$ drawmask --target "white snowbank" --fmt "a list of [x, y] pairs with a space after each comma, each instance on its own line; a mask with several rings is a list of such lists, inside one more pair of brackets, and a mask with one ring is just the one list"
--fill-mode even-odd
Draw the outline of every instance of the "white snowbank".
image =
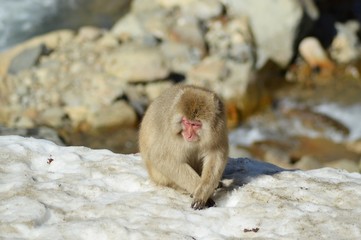
[[[230, 159], [224, 178], [233, 178], [234, 183], [217, 191], [214, 199], [218, 206], [197, 212], [190, 208], [191, 198], [167, 188], [155, 186], [147, 178], [146, 172], [138, 155], [127, 155], [115, 154], [106, 150], [93, 150], [83, 147], [60, 147], [48, 141], [14, 136], [1, 136], [0, 141], [0, 239], [22, 238], [31, 239], [220, 239], [260, 238], [275, 239], [361, 239], [361, 175], [328, 168], [309, 171], [285, 171], [273, 165], [247, 159]], [[232, 180], [223, 180], [226, 184]]]

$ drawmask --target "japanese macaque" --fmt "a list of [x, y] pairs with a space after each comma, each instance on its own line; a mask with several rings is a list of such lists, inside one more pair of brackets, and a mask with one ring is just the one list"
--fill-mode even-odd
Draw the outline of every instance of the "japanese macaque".
[[150, 179], [157, 184], [166, 186], [190, 193], [193, 198], [191, 208], [198, 209], [213, 206], [214, 202], [211, 197], [218, 185], [228, 160], [228, 142], [225, 112], [223, 104], [216, 94], [208, 90], [198, 87], [186, 85], [171, 87], [151, 103], [145, 114], [141, 124], [139, 139], [139, 145], [141, 156], [145, 162]]

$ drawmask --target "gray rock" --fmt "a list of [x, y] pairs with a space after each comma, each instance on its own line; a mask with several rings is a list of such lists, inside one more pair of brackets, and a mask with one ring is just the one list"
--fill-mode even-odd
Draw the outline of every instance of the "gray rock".
[[13, 74], [15, 74], [21, 71], [29, 68], [35, 66], [38, 62], [41, 56], [42, 55], [47, 53], [47, 50], [45, 45], [44, 44], [40, 44], [40, 45], [25, 49], [12, 59], [8, 70], [8, 73]]

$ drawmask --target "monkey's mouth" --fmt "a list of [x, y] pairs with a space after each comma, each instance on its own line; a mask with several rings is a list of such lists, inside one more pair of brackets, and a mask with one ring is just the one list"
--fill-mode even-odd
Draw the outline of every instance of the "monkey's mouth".
[[199, 137], [196, 135], [198, 134], [196, 134], [191, 131], [184, 131], [186, 130], [182, 131], [182, 133], [181, 133], [185, 141], [186, 140], [188, 142], [195, 142], [199, 140]]

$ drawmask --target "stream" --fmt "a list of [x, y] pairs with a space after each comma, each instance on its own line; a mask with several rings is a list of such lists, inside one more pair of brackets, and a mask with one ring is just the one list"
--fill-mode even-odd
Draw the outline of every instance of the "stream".
[[299, 85], [286, 87], [276, 93], [272, 104], [268, 109], [250, 117], [237, 128], [229, 133], [231, 149], [230, 157], [239, 157], [239, 155], [247, 155], [288, 168], [312, 169], [312, 168], [341, 166], [350, 171], [357, 171], [361, 157], [360, 145], [361, 139], [361, 85], [359, 80], [339, 80], [325, 85], [316, 86], [309, 88]]

